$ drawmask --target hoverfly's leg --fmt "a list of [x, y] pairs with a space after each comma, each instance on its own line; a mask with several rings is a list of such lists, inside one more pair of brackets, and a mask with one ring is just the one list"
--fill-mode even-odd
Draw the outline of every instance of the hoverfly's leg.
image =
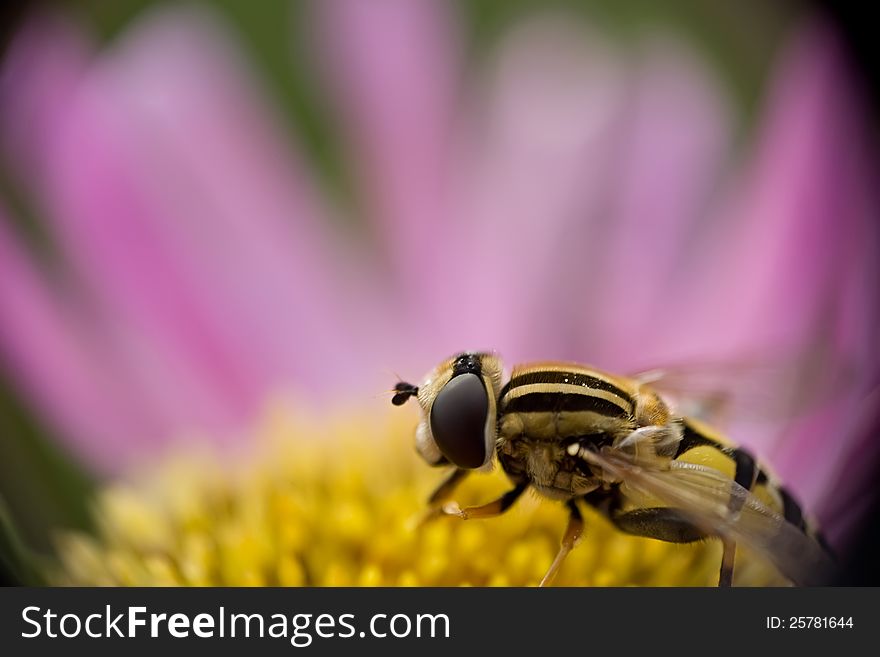
[[432, 507], [438, 507], [449, 498], [454, 490], [471, 471], [466, 469], [456, 468], [441, 483], [432, 493], [428, 499], [428, 504]]
[[685, 516], [675, 509], [666, 507], [642, 508], [624, 512], [612, 510], [609, 517], [613, 524], [622, 531], [631, 534], [674, 543], [688, 543], [707, 538], [707, 534], [691, 523]]
[[623, 511], [624, 498], [619, 487], [608, 491], [600, 489], [586, 495], [582, 498], [598, 510], [621, 531], [630, 534], [675, 543], [688, 543], [707, 538], [707, 534], [694, 525], [679, 511], [670, 507], [655, 507], [639, 508], [628, 511]]
[[509, 509], [528, 487], [528, 482], [521, 482], [512, 489], [499, 498], [481, 506], [460, 508], [458, 504], [454, 502], [450, 502], [444, 505], [442, 510], [445, 515], [450, 515], [458, 517], [462, 519], [475, 519], [495, 517], [502, 514]]
[[724, 539], [722, 539], [723, 549], [721, 566], [719, 576], [718, 587], [731, 587], [733, 583], [733, 576], [736, 546], [735, 542]]
[[[610, 519], [623, 532], [673, 543], [689, 543], [709, 537], [706, 533], [691, 523], [679, 512], [672, 508], [658, 507], [632, 510], [628, 512], [611, 512]], [[736, 543], [722, 538], [723, 551], [718, 587], [732, 587], [734, 562]]]
[[565, 559], [578, 542], [582, 534], [584, 525], [582, 516], [574, 500], [569, 500], [567, 503], [570, 513], [567, 527], [563, 536], [559, 550], [551, 565], [539, 584], [540, 587], [546, 587], [551, 585]]
[[428, 498], [428, 507], [418, 522], [419, 527], [443, 515], [443, 505], [449, 498], [455, 489], [466, 477], [472, 471], [460, 468], [455, 468], [439, 485]]

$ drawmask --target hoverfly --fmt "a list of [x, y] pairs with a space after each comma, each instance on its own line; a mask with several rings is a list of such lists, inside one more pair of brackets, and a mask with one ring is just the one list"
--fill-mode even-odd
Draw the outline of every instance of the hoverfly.
[[[549, 585], [583, 532], [584, 523], [579, 504], [592, 505], [623, 532], [670, 542], [687, 543], [709, 538], [721, 539], [723, 547], [718, 586], [731, 586], [736, 545], [743, 544], [766, 556], [785, 577], [800, 585], [821, 583], [829, 572], [830, 558], [818, 533], [789, 492], [746, 452], [698, 420], [674, 415], [659, 394], [638, 378], [621, 377], [572, 363], [544, 362], [517, 366], [504, 383], [501, 360], [492, 353], [463, 352], [439, 364], [418, 386], [401, 381], [395, 385], [392, 403], [399, 406], [415, 396], [421, 408], [421, 420], [416, 431], [416, 449], [431, 466], [452, 466], [452, 471], [429, 498], [430, 513], [467, 519], [492, 517], [505, 513], [528, 488], [566, 505], [570, 516], [557, 554], [540, 585]], [[499, 498], [477, 507], [462, 508], [450, 500], [455, 489], [471, 471], [490, 471], [496, 458], [513, 487]], [[686, 458], [699, 448], [714, 450], [730, 463], [730, 475]]]

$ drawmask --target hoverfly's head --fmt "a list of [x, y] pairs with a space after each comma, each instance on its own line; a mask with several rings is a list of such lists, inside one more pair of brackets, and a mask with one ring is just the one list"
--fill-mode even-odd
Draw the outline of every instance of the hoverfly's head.
[[430, 465], [452, 464], [464, 469], [487, 469], [491, 467], [496, 435], [497, 400], [501, 390], [502, 364], [498, 357], [491, 353], [465, 352], [446, 360], [428, 374], [419, 387], [402, 381], [394, 385], [393, 405], [402, 405], [411, 397], [417, 397], [423, 415], [416, 433], [417, 450]]

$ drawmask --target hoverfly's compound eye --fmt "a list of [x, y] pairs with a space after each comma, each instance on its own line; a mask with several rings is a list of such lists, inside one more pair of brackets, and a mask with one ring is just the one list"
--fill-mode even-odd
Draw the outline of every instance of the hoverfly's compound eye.
[[486, 458], [485, 427], [489, 409], [489, 399], [484, 383], [478, 375], [471, 373], [466, 373], [454, 377], [446, 384], [436, 397], [430, 410], [430, 424], [433, 437], [441, 453], [454, 464], [462, 468], [476, 469], [482, 466]]

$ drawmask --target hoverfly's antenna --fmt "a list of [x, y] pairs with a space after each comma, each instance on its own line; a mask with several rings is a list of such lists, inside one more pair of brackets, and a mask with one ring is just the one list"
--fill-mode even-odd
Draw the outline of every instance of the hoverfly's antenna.
[[418, 387], [404, 381], [400, 381], [395, 386], [393, 390], [395, 394], [392, 398], [392, 404], [396, 406], [400, 406], [407, 402], [409, 398], [418, 394]]

